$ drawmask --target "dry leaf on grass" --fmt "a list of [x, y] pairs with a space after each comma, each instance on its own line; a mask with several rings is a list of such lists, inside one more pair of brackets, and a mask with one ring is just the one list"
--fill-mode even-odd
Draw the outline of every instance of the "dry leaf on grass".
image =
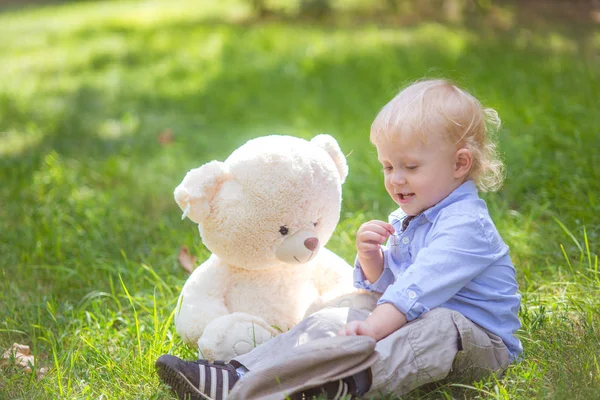
[[196, 266], [196, 258], [192, 255], [189, 252], [187, 247], [185, 246], [181, 246], [180, 249], [179, 256], [178, 254], [178, 259], [181, 265], [190, 275], [195, 268]]
[[[29, 346], [16, 343], [13, 343], [12, 347], [5, 351], [0, 360], [0, 368], [11, 365], [15, 365], [23, 368], [25, 372], [30, 373], [32, 372], [32, 368], [35, 364], [35, 359], [33, 355], [31, 355]], [[36, 369], [36, 378], [41, 380], [48, 372], [48, 367], [43, 367]]]
[[174, 140], [174, 135], [172, 129], [168, 128], [166, 129], [165, 129], [160, 133], [158, 137], [158, 141], [161, 146], [166, 146], [172, 144]]
[[10, 361], [14, 360], [15, 365], [21, 366], [27, 373], [32, 371], [31, 367], [34, 365], [35, 361], [34, 356], [30, 354], [30, 350], [29, 346], [14, 343], [11, 348], [5, 351], [0, 362], [0, 367], [3, 367], [9, 365]]
[[25, 369], [26, 372], [32, 372], [31, 366], [33, 366], [35, 362], [34, 356], [30, 354], [30, 350], [29, 346], [14, 343], [11, 348], [5, 351], [0, 362], [0, 366], [4, 367], [5, 366], [9, 365], [10, 361], [14, 359], [14, 364], [20, 366]]

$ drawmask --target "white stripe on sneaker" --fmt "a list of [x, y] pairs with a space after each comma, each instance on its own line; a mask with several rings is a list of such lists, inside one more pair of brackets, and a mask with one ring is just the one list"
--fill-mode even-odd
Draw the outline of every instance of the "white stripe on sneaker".
[[214, 399], [215, 397], [216, 399], [217, 385], [217, 377], [216, 372], [217, 374], [217, 368], [209, 368], [211, 376], [211, 380], [210, 397]]
[[229, 390], [229, 383], [228, 372], [225, 370], [221, 370], [223, 377], [223, 387], [222, 385], [223, 400], [225, 400], [227, 397]]
[[199, 389], [201, 392], [205, 392], [205, 368], [204, 366], [199, 364], [198, 366], [199, 368]]

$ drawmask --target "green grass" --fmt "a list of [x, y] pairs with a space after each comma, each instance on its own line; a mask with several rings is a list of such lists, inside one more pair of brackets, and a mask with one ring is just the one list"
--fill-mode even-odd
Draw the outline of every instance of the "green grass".
[[[558, 22], [542, 25], [524, 23], [513, 6], [498, 9], [510, 24], [500, 27], [484, 22], [456, 25], [423, 21], [404, 25], [347, 19], [320, 23], [273, 19], [256, 22], [243, 2], [228, 1], [219, 6], [190, 1], [91, 2], [0, 11], [0, 351], [17, 342], [30, 345], [40, 367], [50, 368], [41, 380], [14, 367], [0, 368], [0, 399], [171, 398], [154, 373], [153, 362], [161, 353], [172, 352], [188, 359], [196, 354], [175, 336], [171, 314], [187, 273], [177, 263], [178, 246], [186, 244], [201, 262], [208, 256], [192, 223], [182, 222], [171, 193], [189, 168], [223, 157], [252, 137], [277, 133], [309, 138], [322, 131], [334, 135], [349, 158], [350, 175], [345, 187], [341, 222], [328, 247], [349, 261], [353, 258], [353, 234], [364, 219], [384, 217], [394, 206], [385, 194], [374, 150], [368, 143], [368, 127], [380, 107], [403, 85], [422, 76], [453, 78], [499, 112], [504, 124], [498, 138], [509, 172], [502, 192], [486, 196], [493, 218], [511, 250], [523, 296], [521, 337], [525, 349], [523, 361], [511, 367], [503, 379], [455, 385], [442, 382], [430, 392], [418, 391], [410, 398], [557, 399], [600, 399], [600, 278], [597, 254], [600, 242], [600, 113], [599, 28]], [[156, 140], [164, 129], [172, 129], [174, 142], [164, 146]]]

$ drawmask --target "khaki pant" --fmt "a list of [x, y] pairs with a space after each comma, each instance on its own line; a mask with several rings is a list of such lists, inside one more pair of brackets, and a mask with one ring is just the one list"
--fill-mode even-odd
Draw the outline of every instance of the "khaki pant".
[[457, 380], [463, 377], [476, 379], [492, 371], [501, 375], [510, 362], [508, 352], [500, 337], [486, 331], [455, 311], [442, 308], [436, 308], [424, 314], [378, 342], [368, 337], [355, 336], [351, 337], [336, 336], [336, 332], [347, 322], [354, 320], [363, 320], [370, 314], [366, 311], [343, 308], [330, 308], [318, 312], [306, 318], [289, 331], [274, 338], [235, 360], [250, 371], [235, 386], [229, 396], [234, 399], [283, 399], [289, 394], [330, 381], [346, 377], [370, 367], [373, 375], [371, 387], [365, 398], [391, 393], [402, 395], [422, 385], [448, 377]]

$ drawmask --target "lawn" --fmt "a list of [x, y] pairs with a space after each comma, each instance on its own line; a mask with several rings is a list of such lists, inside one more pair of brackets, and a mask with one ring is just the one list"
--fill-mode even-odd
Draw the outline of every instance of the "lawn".
[[348, 157], [350, 175], [344, 187], [341, 221], [328, 247], [350, 262], [354, 255], [354, 232], [366, 219], [383, 218], [395, 207], [383, 188], [381, 172], [368, 137], [370, 123], [381, 106], [407, 83], [424, 76], [452, 78], [498, 111], [503, 121], [498, 141], [509, 172], [502, 191], [485, 195], [490, 211], [511, 251], [523, 297], [521, 339], [525, 348], [522, 362], [511, 366], [504, 378], [456, 385], [443, 382], [428, 392], [413, 393], [409, 398], [558, 399], [600, 399], [600, 277], [597, 254], [600, 246], [600, 24], [530, 18], [513, 5], [497, 6], [495, 13], [471, 22], [453, 23], [418, 20], [403, 23], [368, 17], [316, 21], [275, 18], [257, 20], [243, 1], [206, 2], [172, 0], [168, 1], [103, 1], [0, 9], [0, 352], [16, 342], [29, 345], [37, 360], [36, 373], [28, 374], [14, 366], [0, 368], [0, 399], [152, 399], [173, 398], [159, 382], [152, 366], [159, 355], [169, 352], [191, 359], [196, 354], [176, 337], [171, 314], [187, 274], [176, 259], [181, 244], [188, 246], [201, 262], [209, 257], [192, 222], [183, 220], [171, 194], [188, 170], [216, 158], [221, 160], [251, 137], [277, 133], [309, 138], [323, 131], [335, 136]]

